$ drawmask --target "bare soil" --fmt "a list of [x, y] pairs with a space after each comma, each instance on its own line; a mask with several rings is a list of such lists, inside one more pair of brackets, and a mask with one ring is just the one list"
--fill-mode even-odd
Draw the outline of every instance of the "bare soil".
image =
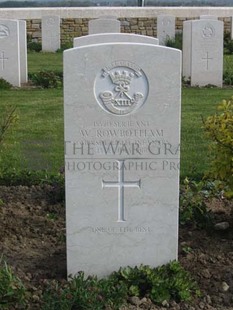
[[[34, 186], [0, 187], [0, 233], [0, 252], [11, 266], [31, 293], [31, 301], [28, 309], [40, 309], [40, 296], [45, 285], [52, 279], [61, 280], [66, 279], [65, 219], [65, 210], [64, 203], [55, 201], [52, 186], [45, 186]], [[166, 309], [181, 310], [185, 309], [194, 310], [206, 309], [211, 310], [233, 310], [233, 203], [223, 199], [215, 199], [208, 203], [214, 215], [214, 223], [227, 222], [231, 225], [227, 230], [209, 230], [199, 229], [193, 226], [180, 229], [180, 236], [179, 259], [184, 268], [191, 273], [201, 289], [203, 296], [189, 304], [185, 303], [177, 304], [175, 302], [167, 303], [162, 307], [155, 306], [148, 298], [141, 300], [134, 298], [130, 299], [128, 305], [121, 309]]]

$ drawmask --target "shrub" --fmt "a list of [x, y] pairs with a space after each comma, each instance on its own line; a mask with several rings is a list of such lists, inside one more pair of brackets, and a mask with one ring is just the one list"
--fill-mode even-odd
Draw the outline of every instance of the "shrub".
[[61, 48], [56, 51], [59, 53], [60, 53], [68, 49], [73, 48], [73, 42], [71, 41], [72, 42], [67, 42], [63, 44], [62, 44]]
[[211, 163], [211, 167], [208, 174], [215, 179], [219, 179], [223, 181], [228, 185], [229, 189], [227, 193], [228, 197], [233, 197], [233, 97], [228, 100], [224, 100], [219, 104], [217, 108], [218, 112], [213, 115], [208, 117], [204, 122], [204, 129], [207, 136], [213, 141], [210, 147], [213, 155], [213, 159]]
[[225, 33], [224, 36], [224, 49], [226, 54], [232, 54], [233, 52], [233, 40], [231, 40], [231, 36], [230, 33]]
[[211, 215], [207, 208], [204, 198], [209, 196], [210, 189], [213, 193], [213, 189], [209, 185], [207, 189], [204, 182], [199, 182], [191, 181], [186, 178], [184, 181], [184, 185], [181, 189], [180, 194], [180, 200], [179, 219], [181, 225], [194, 225], [203, 228], [203, 227], [207, 228], [211, 226], [212, 222]]
[[46, 71], [39, 71], [41, 72], [29, 74], [29, 77], [33, 84], [37, 86], [39, 86], [43, 88], [58, 88], [62, 86], [63, 80], [63, 74], [62, 72]]
[[39, 52], [42, 50], [42, 44], [38, 42], [34, 42], [30, 41], [32, 42], [28, 42], [27, 47], [28, 51]]
[[223, 76], [223, 81], [225, 85], [233, 85], [233, 72], [229, 69], [227, 68], [224, 73]]
[[0, 90], [8, 90], [12, 88], [12, 86], [9, 82], [2, 78], [0, 78]]
[[165, 43], [166, 46], [169, 47], [170, 47], [182, 50], [182, 33], [178, 33], [176, 34], [174, 39], [168, 38]]
[[13, 306], [15, 310], [18, 306], [23, 306], [25, 303], [25, 293], [26, 291], [24, 286], [19, 278], [15, 276], [12, 270], [2, 258], [0, 260], [0, 308], [3, 309], [9, 309], [11, 305], [12, 306]]

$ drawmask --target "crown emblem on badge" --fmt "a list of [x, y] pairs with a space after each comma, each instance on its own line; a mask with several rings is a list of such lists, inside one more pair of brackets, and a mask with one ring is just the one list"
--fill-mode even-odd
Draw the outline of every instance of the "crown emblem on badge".
[[119, 84], [123, 83], [128, 84], [130, 84], [134, 75], [133, 73], [128, 72], [124, 70], [124, 71], [120, 72], [122, 71], [116, 71], [109, 74], [111, 75], [109, 75], [113, 83], [118, 85]]

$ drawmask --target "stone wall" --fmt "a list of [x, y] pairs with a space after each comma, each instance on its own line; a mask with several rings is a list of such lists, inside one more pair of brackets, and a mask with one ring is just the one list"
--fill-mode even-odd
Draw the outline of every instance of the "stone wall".
[[[157, 18], [142, 18], [118, 18], [121, 22], [121, 33], [133, 33], [155, 37], [157, 36]], [[85, 18], [67, 18], [61, 20], [61, 43], [64, 44], [72, 42], [73, 38], [89, 34], [88, 33], [88, 21], [91, 19]], [[41, 42], [41, 19], [32, 19], [27, 21], [28, 38], [33, 41], [37, 42]], [[182, 31], [183, 25], [184, 20], [196, 19], [194, 18], [189, 18], [181, 17], [176, 19], [176, 31]], [[218, 19], [224, 21], [225, 32], [230, 32], [231, 23], [230, 22], [230, 17], [224, 17]]]

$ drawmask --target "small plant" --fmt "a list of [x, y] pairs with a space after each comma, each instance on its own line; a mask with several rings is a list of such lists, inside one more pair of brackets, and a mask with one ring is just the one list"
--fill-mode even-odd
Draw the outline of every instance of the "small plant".
[[212, 178], [221, 180], [225, 182], [229, 188], [226, 194], [229, 197], [233, 197], [233, 97], [228, 100], [224, 100], [219, 104], [217, 108], [218, 112], [215, 113], [215, 115], [209, 116], [204, 122], [204, 129], [208, 138], [210, 138], [213, 142], [210, 147], [213, 157], [210, 170], [208, 174]]
[[0, 90], [8, 90], [12, 88], [12, 86], [9, 82], [2, 78], [0, 78]]
[[9, 130], [18, 120], [18, 116], [16, 113], [16, 107], [12, 106], [6, 108], [2, 115], [0, 119], [0, 146], [3, 142], [3, 140], [6, 134]]
[[157, 304], [161, 304], [165, 301], [175, 300], [176, 302], [185, 301], [190, 301], [194, 295], [200, 295], [200, 292], [198, 288], [196, 283], [192, 280], [190, 275], [183, 268], [178, 262], [175, 261], [157, 268], [152, 268], [148, 266], [142, 266], [133, 268], [129, 267], [125, 268], [121, 268], [119, 272], [113, 274], [112, 277], [118, 281], [116, 282], [125, 283], [127, 286], [129, 295], [142, 297], [149, 296], [153, 302]]
[[230, 33], [225, 33], [224, 36], [224, 49], [226, 54], [232, 54], [233, 52], [233, 39], [232, 41]]
[[65, 50], [72, 48], [73, 48], [73, 42], [71, 41], [69, 42], [65, 42], [67, 43], [62, 44], [61, 48], [56, 51], [56, 52], [61, 53]]
[[212, 222], [211, 216], [209, 210], [208, 212], [207, 206], [204, 200], [207, 194], [206, 191], [203, 191], [203, 182], [199, 182], [191, 181], [186, 178], [184, 182], [184, 185], [181, 190], [180, 197], [180, 210], [179, 219], [181, 225], [191, 225], [189, 224], [195, 225], [199, 227], [207, 227], [211, 226]]
[[62, 87], [63, 80], [63, 76], [62, 72], [46, 71], [39, 71], [41, 72], [29, 74], [29, 77], [31, 81], [32, 81], [34, 85], [39, 86], [43, 88], [57, 88]]
[[182, 50], [182, 33], [176, 33], [175, 37], [174, 39], [168, 38], [165, 43], [166, 46], [169, 47], [170, 47]]
[[36, 42], [30, 41], [29, 43], [28, 41], [27, 47], [28, 51], [35, 52], [40, 52], [42, 49], [42, 44], [38, 42]]
[[94, 309], [96, 310], [105, 309], [108, 307], [111, 309], [119, 309], [126, 299], [127, 295], [126, 285], [117, 283], [112, 279], [104, 279], [98, 280], [97, 277], [89, 277], [85, 278], [84, 274], [85, 273], [81, 272], [69, 282], [67, 282], [61, 286], [57, 281], [52, 287], [50, 286], [44, 294], [43, 299], [43, 304], [42, 309], [47, 310], [80, 309]]
[[24, 306], [25, 304], [25, 293], [26, 291], [24, 286], [19, 278], [15, 276], [12, 270], [2, 258], [0, 260], [0, 308], [3, 309], [10, 309], [11, 305], [15, 309], [20, 306]]
[[225, 85], [233, 85], [233, 73], [230, 69], [226, 69], [223, 75], [223, 80]]
[[196, 284], [192, 279], [189, 273], [184, 270], [178, 262], [170, 262], [172, 263], [156, 268], [152, 268], [148, 266], [133, 267], [120, 268], [119, 272], [115, 272], [105, 279], [97, 279], [97, 277], [85, 277], [82, 271], [68, 283], [59, 284], [59, 282], [54, 283], [48, 287], [43, 296], [43, 310], [84, 309], [93, 309], [97, 310], [104, 309], [117, 309], [126, 302], [129, 296], [138, 296], [141, 298], [147, 296], [156, 304], [161, 304], [165, 301], [175, 300], [176, 302], [185, 301], [190, 301], [193, 296], [199, 296], [200, 292]]

